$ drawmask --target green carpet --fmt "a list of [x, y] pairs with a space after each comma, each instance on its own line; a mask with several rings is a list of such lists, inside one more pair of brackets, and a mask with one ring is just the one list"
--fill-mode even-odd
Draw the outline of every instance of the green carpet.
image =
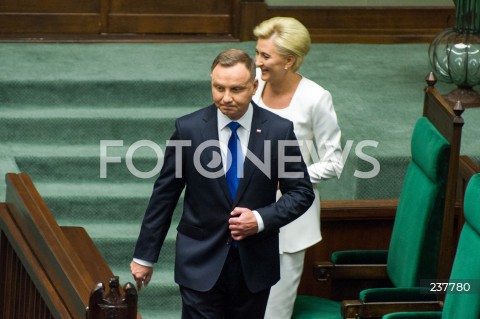
[[[156, 44], [0, 44], [0, 168], [2, 177], [6, 172], [24, 172], [29, 174], [60, 224], [84, 226], [122, 282], [131, 281], [129, 265], [140, 224], [151, 190], [154, 177], [142, 179], [131, 174], [126, 166], [125, 155], [132, 144], [140, 140], [151, 140], [163, 148], [172, 131], [175, 118], [211, 103], [209, 77], [210, 63], [219, 51], [233, 47], [243, 49], [253, 55], [255, 43], [251, 42], [238, 43]], [[394, 198], [398, 196], [409, 157], [409, 143], [414, 123], [422, 113], [424, 77], [429, 70], [426, 44], [393, 45], [315, 44], [300, 71], [304, 75], [319, 83], [332, 93], [343, 136], [343, 144], [352, 144], [342, 177], [320, 184], [322, 199], [349, 199]], [[139, 308], [144, 318], [178, 318], [181, 305], [178, 289], [173, 280], [174, 224], [163, 250], [151, 285], [140, 292]], [[467, 109], [464, 114], [465, 121], [462, 152], [480, 162], [480, 109]], [[380, 161], [380, 173], [375, 178], [363, 179], [354, 176], [356, 170], [368, 172], [373, 166], [355, 153], [356, 145], [365, 140], [378, 141], [378, 147], [365, 147], [362, 152]], [[123, 140], [123, 147], [108, 147], [108, 156], [121, 156], [121, 163], [107, 164], [107, 178], [100, 178], [100, 140]], [[134, 152], [133, 163], [138, 170], [151, 171], [157, 163], [156, 153], [151, 149], [143, 147]], [[440, 83], [436, 86], [443, 92], [449, 91], [453, 86]], [[182, 209], [180, 202], [175, 213], [174, 225]], [[4, 182], [0, 186], [0, 200], [4, 198]]]

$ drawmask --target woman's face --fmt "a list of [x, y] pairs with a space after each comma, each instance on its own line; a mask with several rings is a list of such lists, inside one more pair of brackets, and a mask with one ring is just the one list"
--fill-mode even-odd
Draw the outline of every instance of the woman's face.
[[258, 39], [256, 47], [256, 58], [255, 60], [257, 68], [258, 66], [261, 70], [261, 79], [267, 82], [271, 82], [277, 80], [282, 79], [288, 70], [285, 70], [285, 67], [291, 68], [291, 63], [288, 59], [281, 55], [280, 54], [272, 39]]

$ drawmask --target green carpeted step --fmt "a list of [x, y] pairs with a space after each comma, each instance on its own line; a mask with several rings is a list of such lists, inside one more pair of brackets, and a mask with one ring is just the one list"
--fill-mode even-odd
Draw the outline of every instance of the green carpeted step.
[[[178, 286], [174, 281], [173, 265], [166, 265], [161, 261], [155, 265], [154, 274], [151, 281], [148, 286], [143, 288], [138, 294], [139, 294], [138, 304], [139, 310], [143, 318], [150, 318], [154, 319], [159, 318], [180, 318], [181, 304], [181, 299]], [[122, 286], [128, 282], [135, 284], [132, 276], [130, 272], [130, 260], [128, 263], [112, 267], [112, 271], [114, 275], [119, 276], [120, 282]], [[146, 313], [150, 315], [146, 317]]]
[[[166, 318], [179, 319], [181, 310], [181, 299], [178, 286], [173, 279], [173, 271], [171, 272], [164, 271], [160, 272], [159, 269], [162, 266], [157, 265], [154, 270], [154, 274], [150, 283], [147, 287], [143, 287], [140, 292], [138, 292], [139, 297], [138, 302], [138, 307], [142, 318], [161, 319]], [[135, 284], [128, 268], [125, 270], [121, 270], [113, 269], [115, 275], [119, 275], [120, 282], [123, 286], [127, 282]], [[149, 317], [145, 317], [147, 313]]]
[[144, 317], [144, 309], [155, 310], [156, 316], [150, 318], [157, 319], [161, 318], [163, 319], [165, 314], [170, 314], [177, 313], [176, 319], [181, 318], [180, 314], [181, 308], [181, 299], [178, 286], [175, 282], [160, 284], [156, 282], [161, 279], [154, 278], [159, 276], [158, 272], [154, 272], [154, 277], [148, 286], [143, 288], [139, 293], [139, 300], [138, 307], [143, 319]]
[[170, 79], [161, 78], [150, 80], [108, 79], [104, 80], [86, 79], [76, 79], [74, 74], [71, 78], [55, 80], [48, 80], [43, 77], [25, 80], [19, 86], [19, 82], [6, 80], [2, 81], [2, 93], [5, 93], [0, 101], [0, 106], [6, 106], [29, 109], [30, 106], [52, 108], [67, 107], [69, 108], [82, 105], [111, 108], [123, 107], [128, 108], [134, 105], [139, 105], [151, 107], [178, 105], [205, 106], [212, 103], [209, 73], [207, 70], [202, 80], [187, 80], [180, 82]]
[[[129, 238], [93, 238], [94, 242], [110, 267], [113, 268], [119, 266], [128, 268], [132, 260], [135, 244], [138, 237], [138, 232], [139, 228], [137, 227], [136, 235]], [[175, 255], [175, 236], [176, 234], [175, 227], [172, 227], [172, 234], [167, 237], [161, 252], [158, 263], [158, 273], [162, 273], [165, 271], [173, 271]], [[103, 226], [105, 230], [111, 229], [117, 231], [110, 226], [111, 225], [105, 224]], [[170, 277], [173, 281], [173, 276]]]
[[[100, 145], [53, 145], [17, 144], [10, 147], [11, 151], [15, 154], [17, 164], [22, 171], [27, 173], [36, 181], [41, 182], [50, 180], [58, 182], [80, 182], [84, 181], [102, 183], [121, 183], [144, 182], [152, 185], [162, 165], [165, 145], [153, 142], [141, 147], [128, 145], [120, 146], [105, 146], [104, 151], [109, 161], [113, 158], [120, 158], [120, 163], [109, 162], [101, 165], [100, 157], [102, 152]], [[131, 164], [127, 164], [126, 157], [130, 153]], [[147, 178], [141, 173], [148, 173], [151, 177]], [[105, 172], [101, 177], [101, 169]]]
[[[112, 267], [121, 264], [130, 264], [140, 229], [140, 222], [136, 223], [117, 223], [113, 222], [107, 223], [96, 223], [93, 221], [87, 221], [89, 222], [78, 225], [84, 228], [95, 243], [108, 263]], [[163, 265], [168, 265], [169, 269], [173, 269], [173, 265], [175, 246], [175, 240], [177, 233], [176, 227], [178, 223], [173, 221], [168, 233], [159, 259]]]
[[92, 182], [88, 183], [79, 183], [71, 182], [73, 183], [64, 182], [64, 183], [52, 181], [53, 182], [36, 182], [34, 178], [33, 181], [41, 196], [50, 197], [54, 196], [58, 197], [71, 198], [77, 196], [97, 197], [116, 198], [123, 196], [136, 196], [137, 194], [141, 194], [141, 196], [150, 195], [153, 186], [146, 183], [105, 184]]
[[[78, 183], [54, 183], [34, 182], [39, 192], [49, 208], [52, 212], [57, 220], [61, 224], [72, 224], [76, 225], [90, 221], [97, 223], [106, 223], [114, 221], [125, 223], [132, 223], [139, 226], [144, 215], [152, 190], [153, 184], [130, 183], [118, 184]], [[173, 217], [173, 223], [178, 222], [178, 219], [183, 209], [183, 195], [181, 195]]]
[[[128, 282], [133, 282], [129, 269], [134, 247], [138, 234], [140, 224], [93, 223], [93, 221], [89, 221], [89, 223], [82, 225], [86, 230], [111, 268], [113, 273], [120, 277], [122, 285]], [[143, 289], [139, 294], [139, 309], [146, 309], [155, 310], [155, 313], [162, 318], [164, 314], [178, 314], [181, 308], [181, 299], [179, 295], [177, 284], [174, 281], [174, 262], [175, 240], [176, 232], [175, 225], [172, 225], [159, 258], [159, 262], [155, 266], [154, 276], [148, 287]]]
[[48, 107], [43, 107], [38, 105], [25, 108], [11, 107], [2, 106], [2, 118], [8, 119], [25, 118], [34, 119], [39, 118], [56, 120], [65, 118], [70, 119], [81, 118], [90, 119], [111, 120], [128, 118], [133, 119], [142, 120], [154, 118], [160, 119], [167, 118], [175, 118], [181, 114], [185, 114], [194, 111], [199, 108], [208, 105], [194, 105], [171, 104], [167, 106], [146, 106], [139, 104], [132, 104], [127, 107], [118, 107], [115, 105], [98, 107], [94, 106], [86, 105], [61, 106], [57, 107], [52, 106]]
[[[117, 219], [127, 223], [141, 224], [150, 195], [145, 196], [141, 193], [139, 197], [129, 196], [108, 197], [104, 196], [74, 196], [66, 197], [44, 196], [45, 202], [54, 215], [58, 222], [62, 224], [75, 224], [90, 220], [100, 223], [107, 223], [113, 219]], [[172, 219], [173, 223], [177, 222], [183, 210], [183, 199], [180, 198]]]
[[[20, 170], [27, 173], [38, 181], [51, 180], [55, 180], [59, 182], [70, 181], [92, 181], [100, 183], [132, 183], [136, 182], [153, 184], [163, 164], [163, 157], [155, 158], [154, 156], [147, 158], [134, 155], [133, 160], [133, 167], [128, 166], [125, 160], [125, 156], [120, 157], [121, 163], [111, 163], [100, 164], [99, 154], [92, 156], [81, 156], [73, 157], [69, 156], [62, 157], [48, 156], [40, 157], [30, 156], [26, 157], [20, 156], [16, 156], [17, 164]], [[101, 177], [101, 166], [105, 172], [104, 177]], [[148, 174], [148, 178], [144, 177], [144, 174]], [[108, 157], [113, 157], [109, 153]]]
[[131, 108], [119, 110], [113, 109], [80, 108], [64, 110], [49, 109], [21, 110], [6, 110], [0, 119], [0, 136], [10, 143], [70, 144], [88, 144], [99, 145], [101, 140], [122, 140], [124, 145], [129, 145], [141, 140], [149, 140], [157, 143], [163, 143], [170, 137], [174, 130], [174, 120], [178, 117], [196, 110], [200, 107], [140, 108]]
[[[37, 183], [37, 188], [49, 207], [59, 224], [63, 226], [79, 226], [85, 228], [107, 262], [112, 267], [121, 264], [125, 265], [130, 263], [146, 205], [148, 202], [149, 192], [147, 197], [143, 197], [144, 201], [140, 207], [135, 207], [135, 201], [131, 204], [126, 197], [121, 195], [128, 189], [133, 190], [145, 190], [152, 187], [140, 184], [126, 185], [109, 185], [112, 187], [102, 187], [105, 185], [87, 184], [82, 185], [59, 183]], [[182, 212], [182, 198], [174, 213], [171, 226], [161, 253], [161, 259], [163, 264], [173, 268], [176, 232], [176, 227]], [[114, 212], [101, 206], [102, 200], [111, 203], [106, 199], [119, 200], [127, 205]], [[77, 202], [76, 211], [68, 211], [72, 199]], [[52, 198], [67, 206], [52, 206], [50, 200]], [[82, 210], [83, 205], [83, 213], [75, 213]], [[77, 198], [72, 194], [77, 194]]]
[[[98, 222], [107, 222], [112, 220], [112, 218], [121, 218], [122, 221], [129, 222], [136, 222], [140, 223], [143, 217], [146, 207], [148, 203], [149, 195], [140, 194], [136, 195], [129, 195], [114, 197], [89, 196], [73, 195], [68, 197], [48, 196], [43, 196], [46, 203], [59, 223], [75, 223], [75, 221], [90, 220], [94, 220]], [[178, 205], [177, 211], [182, 211], [182, 206]]]
[[[166, 313], [178, 313], [181, 308], [181, 299], [179, 295], [178, 287], [174, 280], [174, 263], [175, 241], [176, 232], [175, 225], [172, 225], [163, 247], [159, 258], [159, 262], [155, 265], [154, 275], [148, 287], [142, 289], [139, 293], [139, 309], [155, 309], [156, 318], [162, 317]], [[139, 225], [109, 224], [86, 224], [85, 228], [99, 249], [115, 275], [119, 276], [122, 284], [124, 284], [128, 281], [133, 283], [133, 279], [129, 270], [130, 264], [135, 243], [138, 235]], [[109, 228], [113, 232], [108, 232]]]
[[[181, 310], [181, 298], [177, 284], [173, 282], [169, 284], [162, 285], [155, 283], [155, 279], [154, 277], [148, 287], [142, 289], [139, 293], [139, 309], [143, 319], [143, 309], [156, 309], [156, 317], [152, 318], [164, 318], [164, 314], [167, 314], [177, 312], [177, 319], [181, 317], [179, 314]], [[153, 275], [158, 277], [158, 272]]]
[[0, 76], [2, 83], [2, 93], [0, 104], [32, 104], [49, 106], [67, 103], [72, 105], [79, 104], [96, 106], [113, 105], [123, 106], [140, 105], [182, 105], [202, 105], [211, 102], [210, 87], [210, 65], [218, 52], [234, 47], [246, 50], [253, 54], [255, 45], [251, 42], [243, 43], [191, 43], [163, 44], [159, 43], [87, 44], [66, 43], [62, 44], [34, 44], [33, 46], [25, 44], [1, 44], [0, 56], [10, 61], [9, 66], [3, 67]]

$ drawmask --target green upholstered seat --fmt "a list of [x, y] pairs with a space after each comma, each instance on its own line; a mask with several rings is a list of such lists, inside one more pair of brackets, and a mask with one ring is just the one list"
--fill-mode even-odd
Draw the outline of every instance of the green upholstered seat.
[[[429, 295], [413, 288], [421, 286], [421, 280], [427, 278], [436, 278], [441, 228], [443, 217], [450, 146], [447, 140], [443, 136], [426, 117], [422, 117], [416, 122], [411, 141], [411, 151], [412, 159], [408, 167], [403, 184], [395, 219], [391, 240], [388, 252], [382, 251], [347, 251], [337, 252], [332, 255], [332, 262], [345, 264], [360, 263], [386, 263], [388, 276], [394, 288], [368, 289], [361, 292], [360, 299], [371, 301], [383, 301], [378, 299], [385, 298], [389, 301], [398, 299], [418, 298], [422, 299]], [[297, 296], [293, 318], [341, 318], [340, 311], [340, 302], [333, 308], [332, 301], [310, 296]]]
[[[480, 318], [480, 174], [476, 174], [471, 179], [467, 187], [464, 202], [465, 223], [462, 229], [450, 277], [450, 283], [461, 284], [452, 290], [447, 289], [443, 312], [430, 312], [426, 313], [416, 312], [406, 312], [389, 314], [382, 317], [385, 319], [418, 318], [441, 318], [446, 319], [475, 318]], [[465, 293], [466, 288], [466, 284], [470, 284], [470, 291]]]
[[[341, 309], [340, 302], [335, 301], [323, 298], [319, 298], [312, 296], [298, 296], [295, 302], [294, 310], [291, 318], [302, 319], [341, 319]], [[318, 314], [322, 314], [321, 318]]]

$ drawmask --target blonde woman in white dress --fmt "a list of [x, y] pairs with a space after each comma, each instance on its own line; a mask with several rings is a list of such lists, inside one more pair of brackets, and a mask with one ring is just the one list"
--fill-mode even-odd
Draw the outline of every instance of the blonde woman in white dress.
[[[280, 229], [281, 280], [271, 289], [265, 319], [290, 319], [304, 265], [305, 250], [322, 239], [320, 231], [320, 201], [316, 184], [325, 179], [339, 177], [343, 167], [341, 157], [342, 153], [340, 144], [341, 134], [330, 93], [319, 85], [298, 73], [304, 57], [309, 51], [311, 42], [308, 30], [296, 19], [284, 17], [276, 17], [263, 22], [254, 29], [254, 34], [257, 40], [256, 47], [256, 63], [259, 86], [253, 99], [258, 105], [292, 121], [297, 138], [301, 144], [302, 154], [314, 187], [316, 198], [309, 210], [295, 221]], [[281, 196], [279, 191], [277, 197]]]

